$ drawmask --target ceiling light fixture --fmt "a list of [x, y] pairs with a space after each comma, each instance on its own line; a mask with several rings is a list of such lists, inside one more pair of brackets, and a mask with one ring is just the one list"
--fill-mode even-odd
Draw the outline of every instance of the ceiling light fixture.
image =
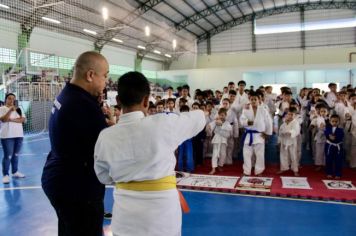
[[62, 23], [61, 22], [57, 20], [46, 17], [42, 17], [43, 20], [53, 23], [58, 24]]
[[115, 38], [111, 38], [113, 39], [111, 40], [119, 43], [123, 43], [123, 41], [119, 39]]
[[147, 37], [150, 36], [150, 29], [147, 25], [145, 28], [145, 34]]
[[2, 4], [0, 4], [0, 7], [7, 9], [11, 8], [10, 7], [6, 5]]
[[83, 29], [84, 32], [94, 35], [97, 35], [97, 32], [90, 30], [86, 29]]

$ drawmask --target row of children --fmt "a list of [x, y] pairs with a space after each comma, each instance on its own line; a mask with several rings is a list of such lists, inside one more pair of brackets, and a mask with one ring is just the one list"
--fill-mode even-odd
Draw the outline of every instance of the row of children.
[[191, 172], [195, 165], [201, 165], [212, 149], [211, 162], [212, 169], [210, 175], [222, 170], [224, 164], [232, 164], [234, 158], [241, 150], [243, 155], [243, 171], [244, 175], [250, 175], [254, 168], [254, 175], [261, 175], [265, 169], [265, 150], [266, 138], [274, 133], [278, 133], [278, 138], [280, 153], [280, 174], [290, 169], [298, 176], [302, 150], [302, 145], [312, 150], [314, 162], [319, 171], [325, 164], [328, 177], [340, 178], [343, 159], [345, 154], [352, 168], [356, 168], [356, 99], [355, 90], [350, 86], [342, 88], [340, 92], [336, 92], [336, 84], [328, 84], [331, 91], [321, 94], [319, 89], [302, 88], [297, 97], [293, 98], [292, 89], [282, 86], [280, 95], [272, 94], [272, 86], [260, 87], [255, 91], [251, 90], [245, 90], [246, 85], [245, 81], [239, 81], [236, 90], [234, 82], [229, 82], [228, 86], [223, 89], [224, 93], [215, 90], [215, 96], [211, 90], [202, 91], [196, 89], [194, 99], [189, 95], [189, 86], [185, 85], [180, 89], [178, 94], [173, 94], [173, 89], [169, 88], [163, 100], [159, 97], [151, 98], [152, 102], [149, 109], [149, 115], [165, 112], [181, 113], [191, 110], [202, 109], [206, 115], [206, 129], [196, 136], [182, 144], [178, 149], [178, 169]]

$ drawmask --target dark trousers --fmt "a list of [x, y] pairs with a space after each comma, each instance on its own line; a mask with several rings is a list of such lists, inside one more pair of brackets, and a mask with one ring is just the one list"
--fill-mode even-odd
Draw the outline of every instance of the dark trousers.
[[194, 160], [194, 162], [196, 166], [199, 165], [203, 165], [203, 156], [204, 140], [203, 140], [198, 137], [193, 137], [193, 148], [194, 156], [193, 154]]
[[103, 230], [103, 222], [104, 206], [102, 200], [90, 201], [72, 201], [68, 200], [56, 199], [49, 197], [51, 203], [55, 210], [58, 217], [58, 236], [102, 236]]
[[2, 172], [4, 176], [9, 175], [9, 171], [10, 165], [11, 164], [12, 171], [12, 175], [18, 171], [18, 154], [20, 150], [22, 145], [23, 140], [22, 136], [17, 138], [9, 138], [1, 139], [1, 143], [3, 147], [3, 152], [4, 154], [2, 162]]
[[334, 176], [341, 177], [342, 173], [342, 166], [343, 158], [342, 147], [340, 147], [340, 151], [337, 147], [333, 146], [328, 145], [330, 144], [326, 144], [325, 146], [325, 150], [326, 162], [325, 160], [326, 166], [326, 174], [329, 175]]

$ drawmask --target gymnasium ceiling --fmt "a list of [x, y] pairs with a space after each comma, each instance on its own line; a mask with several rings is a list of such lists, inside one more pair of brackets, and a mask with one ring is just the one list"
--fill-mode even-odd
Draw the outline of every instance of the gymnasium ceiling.
[[[145, 46], [147, 50], [141, 50], [144, 54], [151, 53], [155, 50], [159, 50], [163, 54], [155, 56], [164, 58], [165, 53], [176, 55], [187, 52], [196, 52], [196, 42], [201, 42], [217, 34], [240, 24], [268, 16], [293, 12], [323, 9], [351, 9], [356, 11], [356, 0], [63, 0], [0, 0], [0, 4], [5, 4], [11, 8], [6, 9], [0, 7], [0, 17], [21, 23], [22, 30], [32, 31], [35, 26], [77, 37], [89, 39], [99, 47], [109, 44], [113, 46], [127, 48], [131, 50], [138, 50], [137, 45]], [[108, 7], [109, 17], [105, 22], [102, 17], [102, 7]], [[60, 24], [49, 23], [41, 19], [43, 16], [61, 21]], [[145, 36], [144, 26], [149, 26], [151, 33], [149, 37]], [[93, 35], [83, 32], [84, 27], [98, 33]], [[172, 44], [173, 39], [177, 39], [177, 48], [173, 51]], [[114, 42], [112, 38], [121, 39], [122, 43]]]

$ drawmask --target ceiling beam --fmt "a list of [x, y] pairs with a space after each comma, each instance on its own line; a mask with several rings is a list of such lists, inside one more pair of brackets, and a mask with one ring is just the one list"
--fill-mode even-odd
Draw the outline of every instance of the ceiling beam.
[[[216, 12], [213, 12], [213, 13], [221, 22], [226, 23]], [[202, 0], [202, 2], [206, 7], [207, 8], [211, 7], [209, 6], [208, 6], [204, 0]], [[206, 17], [205, 15], [204, 17]]]
[[[170, 4], [169, 2], [165, 1], [164, 2], [165, 4], [178, 13], [182, 16], [183, 16], [184, 20], [185, 19], [189, 17], [183, 13]], [[195, 25], [203, 31], [206, 32], [208, 31], [195, 22], [193, 24]]]
[[187, 27], [188, 25], [193, 24], [201, 19], [201, 18], [209, 16], [213, 14], [216, 14], [216, 12], [223, 10], [231, 6], [237, 5], [243, 2], [247, 2], [249, 0], [227, 0], [223, 1], [219, 1], [217, 4], [207, 7], [208, 8], [202, 10], [197, 13], [186, 18], [182, 21], [177, 23], [175, 26], [176, 30], [179, 31]]
[[295, 12], [299, 12], [302, 6], [305, 11], [313, 10], [332, 9], [347, 9], [356, 10], [356, 2], [343, 1], [345, 2], [331, 2], [313, 3], [297, 4], [280, 7], [275, 8], [263, 11], [260, 11], [246, 15], [242, 17], [239, 17], [231, 21], [226, 24], [223, 24], [214, 29], [210, 30], [209, 32], [198, 37], [198, 43], [207, 39], [207, 38], [227, 30], [231, 28], [253, 20], [254, 14], [257, 20], [258, 19], [269, 16], [288, 13]]
[[[183, 0], [183, 2], [187, 5], [196, 13], [198, 12], [187, 0]], [[204, 16], [204, 20], [210, 24], [214, 29], [217, 25], [216, 25], [209, 20], [205, 17]]]

